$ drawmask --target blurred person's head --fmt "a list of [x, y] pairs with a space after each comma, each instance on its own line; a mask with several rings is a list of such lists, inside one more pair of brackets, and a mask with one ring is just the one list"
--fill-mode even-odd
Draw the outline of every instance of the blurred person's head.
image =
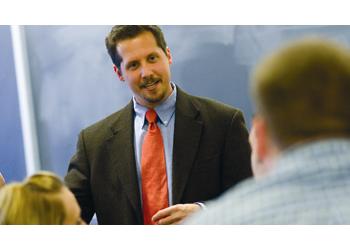
[[153, 108], [160, 104], [172, 93], [170, 65], [172, 64], [172, 57], [169, 49], [166, 44], [162, 31], [158, 26], [152, 25], [119, 25], [113, 27], [111, 31], [105, 40], [107, 49], [114, 65], [114, 70], [121, 81], [126, 83], [132, 92], [136, 100], [139, 104], [149, 108]]
[[11, 225], [23, 225], [27, 224], [32, 225], [47, 225], [52, 224], [56, 225], [65, 224], [81, 224], [82, 222], [80, 215], [80, 208], [74, 196], [57, 176], [48, 172], [40, 172], [23, 181], [25, 182], [8, 184], [1, 189], [0, 190], [0, 224]]
[[257, 115], [253, 119], [253, 129], [251, 137], [253, 154], [252, 158], [253, 168], [258, 176], [267, 174], [266, 163], [279, 153], [291, 147], [315, 140], [344, 137], [350, 138], [350, 51], [334, 43], [319, 39], [306, 39], [294, 43], [280, 50], [263, 61], [256, 71], [253, 80], [252, 91], [253, 97], [256, 102]]

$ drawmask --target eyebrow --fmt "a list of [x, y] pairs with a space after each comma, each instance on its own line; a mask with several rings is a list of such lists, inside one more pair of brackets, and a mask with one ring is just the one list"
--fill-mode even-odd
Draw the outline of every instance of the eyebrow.
[[139, 61], [137, 60], [133, 60], [131, 61], [130, 61], [125, 64], [125, 68], [131, 67], [129, 66], [133, 63], [137, 63]]

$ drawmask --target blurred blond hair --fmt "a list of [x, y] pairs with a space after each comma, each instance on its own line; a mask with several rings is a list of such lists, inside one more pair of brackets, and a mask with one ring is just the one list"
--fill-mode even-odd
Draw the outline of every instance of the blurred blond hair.
[[5, 181], [1, 173], [0, 174], [0, 189], [4, 184], [5, 186]]
[[40, 172], [23, 181], [25, 182], [9, 184], [0, 189], [0, 224], [5, 225], [18, 225], [23, 224], [36, 225], [63, 224], [66, 214], [65, 208], [61, 196], [61, 192], [64, 187], [64, 185], [60, 178], [49, 172]]

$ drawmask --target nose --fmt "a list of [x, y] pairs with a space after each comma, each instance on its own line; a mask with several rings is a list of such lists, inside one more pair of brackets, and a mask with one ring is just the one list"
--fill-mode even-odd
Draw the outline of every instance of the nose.
[[151, 66], [148, 64], [146, 64], [142, 66], [141, 71], [141, 77], [144, 79], [146, 79], [152, 76], [153, 74], [153, 72]]

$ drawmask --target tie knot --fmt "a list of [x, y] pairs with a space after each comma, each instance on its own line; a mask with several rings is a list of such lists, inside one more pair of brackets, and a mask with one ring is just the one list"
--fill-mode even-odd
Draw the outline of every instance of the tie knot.
[[157, 114], [155, 110], [153, 109], [149, 109], [146, 113], [146, 118], [149, 124], [150, 123], [155, 123], [157, 118]]

